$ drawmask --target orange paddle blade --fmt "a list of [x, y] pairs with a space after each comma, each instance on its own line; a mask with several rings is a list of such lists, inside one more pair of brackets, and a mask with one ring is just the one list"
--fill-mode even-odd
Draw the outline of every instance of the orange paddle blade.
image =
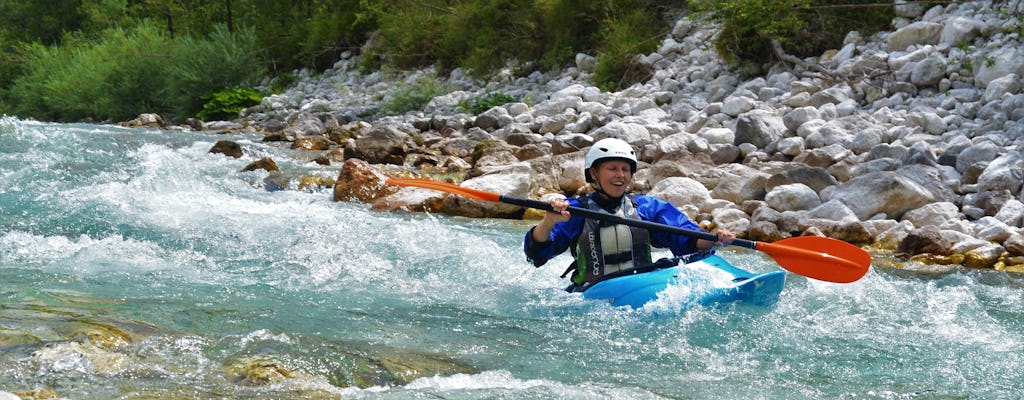
[[446, 192], [452, 194], [474, 199], [491, 202], [499, 202], [500, 194], [481, 190], [462, 187], [452, 183], [423, 179], [395, 178], [387, 179], [387, 184], [391, 185], [423, 188]]
[[843, 241], [826, 237], [808, 236], [799, 236], [771, 243], [757, 242], [756, 249], [768, 254], [781, 266], [785, 269], [800, 275], [820, 280], [838, 283], [850, 283], [858, 280], [866, 274], [871, 264], [870, 254], [858, 247]]

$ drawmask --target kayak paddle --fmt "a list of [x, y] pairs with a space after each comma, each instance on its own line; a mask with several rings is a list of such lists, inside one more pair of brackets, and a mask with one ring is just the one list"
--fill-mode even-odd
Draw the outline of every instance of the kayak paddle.
[[[871, 264], [871, 256], [861, 248], [840, 240], [825, 237], [809, 236], [798, 236], [770, 243], [738, 239], [729, 244], [763, 252], [770, 256], [784, 269], [803, 276], [819, 280], [838, 283], [848, 283], [856, 281], [866, 274]], [[392, 185], [432, 189], [483, 201], [503, 203], [548, 211], [554, 211], [549, 203], [540, 201], [512, 197], [476, 189], [467, 188], [450, 183], [423, 179], [392, 178], [387, 180], [388, 184]], [[629, 219], [611, 214], [578, 207], [570, 206], [567, 210], [570, 214], [603, 221], [678, 234], [711, 241], [718, 241], [717, 235], [648, 221]]]

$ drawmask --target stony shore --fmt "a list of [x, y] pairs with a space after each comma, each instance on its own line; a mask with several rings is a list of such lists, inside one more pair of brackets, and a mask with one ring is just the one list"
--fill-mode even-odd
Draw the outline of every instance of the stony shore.
[[[616, 93], [603, 92], [587, 82], [596, 59], [580, 53], [573, 68], [519, 77], [503, 72], [482, 83], [457, 70], [440, 80], [454, 91], [432, 99], [424, 109], [398, 116], [378, 117], [379, 105], [399, 84], [434, 76], [434, 71], [358, 74], [356, 56], [347, 55], [323, 74], [305, 75], [297, 85], [244, 112], [239, 121], [204, 123], [204, 130], [248, 130], [299, 149], [322, 153], [320, 163], [345, 162], [334, 188], [335, 200], [373, 202], [375, 208], [419, 210], [474, 217], [531, 218], [537, 215], [509, 205], [472, 201], [422, 189], [385, 187], [380, 179], [392, 174], [440, 175], [469, 187], [520, 197], [573, 196], [587, 189], [582, 174], [583, 153], [593, 141], [615, 136], [632, 144], [642, 157], [633, 189], [669, 200], [707, 228], [724, 226], [752, 240], [773, 241], [797, 235], [824, 235], [931, 265], [956, 265], [1024, 272], [1024, 77], [1024, 1], [968, 1], [929, 8], [917, 3], [899, 4], [892, 30], [867, 37], [850, 32], [843, 47], [809, 59], [786, 58], [763, 76], [743, 80], [710, 49], [716, 26], [688, 19], [679, 20], [656, 52], [641, 57], [654, 78]], [[491, 93], [503, 93], [522, 100], [472, 115], [456, 104]]]

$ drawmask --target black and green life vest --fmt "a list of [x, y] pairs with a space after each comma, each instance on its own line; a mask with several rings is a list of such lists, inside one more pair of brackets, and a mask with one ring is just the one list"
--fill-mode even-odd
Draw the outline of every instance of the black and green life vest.
[[[650, 265], [652, 261], [648, 230], [645, 229], [591, 219], [587, 219], [572, 254], [576, 257], [575, 270], [571, 280], [577, 285], [596, 282], [606, 275]], [[614, 214], [625, 218], [640, 220], [632, 195], [623, 196], [622, 203]], [[579, 196], [581, 206], [595, 211], [607, 212], [588, 196]]]

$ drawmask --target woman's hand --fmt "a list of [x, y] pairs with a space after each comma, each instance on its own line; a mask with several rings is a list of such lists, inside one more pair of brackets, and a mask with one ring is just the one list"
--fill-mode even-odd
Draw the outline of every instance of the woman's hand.
[[725, 228], [719, 228], [716, 232], [718, 239], [717, 243], [716, 241], [714, 246], [723, 246], [731, 244], [736, 239], [736, 235], [731, 231]]
[[550, 200], [550, 204], [554, 211], [548, 211], [545, 213], [544, 220], [550, 222], [553, 227], [555, 223], [567, 221], [571, 215], [567, 210], [569, 203], [564, 197]]
[[532, 229], [531, 234], [535, 242], [542, 243], [548, 241], [552, 230], [557, 223], [567, 221], [571, 215], [567, 210], [569, 203], [564, 197], [550, 200], [550, 205], [554, 211], [547, 211], [541, 221]]
[[735, 233], [725, 228], [720, 228], [715, 232], [717, 236], [717, 241], [713, 241], [702, 239], [697, 239], [697, 248], [700, 250], [709, 250], [715, 247], [728, 245], [735, 241], [736, 237]]

